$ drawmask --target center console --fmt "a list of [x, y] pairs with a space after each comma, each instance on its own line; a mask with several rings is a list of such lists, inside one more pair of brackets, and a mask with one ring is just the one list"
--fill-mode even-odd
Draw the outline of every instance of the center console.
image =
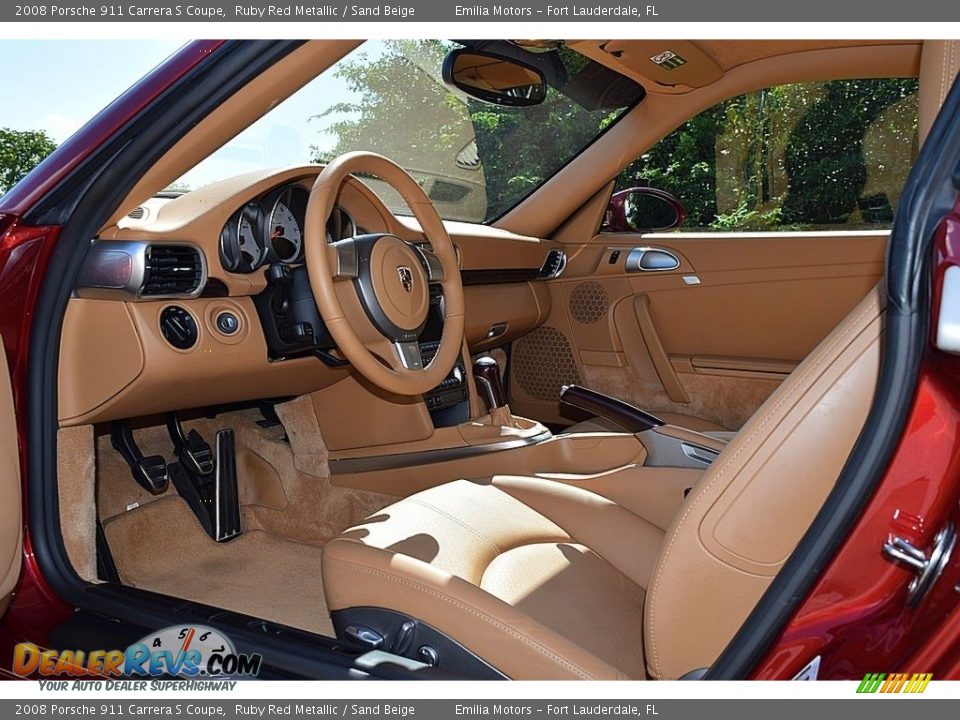
[[[469, 394], [466, 370], [460, 357], [442, 383], [424, 395], [424, 401], [436, 427], [447, 427], [461, 424], [469, 419]], [[430, 289], [430, 302], [427, 323], [419, 339], [420, 350], [424, 365], [432, 361], [438, 350], [443, 328], [443, 300], [439, 285], [432, 285]]]

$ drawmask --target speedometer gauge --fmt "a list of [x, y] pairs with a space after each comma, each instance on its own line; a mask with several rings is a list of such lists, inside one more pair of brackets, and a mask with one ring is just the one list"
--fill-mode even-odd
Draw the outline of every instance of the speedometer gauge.
[[290, 191], [286, 191], [276, 202], [271, 212], [268, 225], [271, 246], [276, 256], [280, 261], [288, 263], [294, 261], [300, 256], [303, 245], [303, 231], [294, 213], [287, 204]]

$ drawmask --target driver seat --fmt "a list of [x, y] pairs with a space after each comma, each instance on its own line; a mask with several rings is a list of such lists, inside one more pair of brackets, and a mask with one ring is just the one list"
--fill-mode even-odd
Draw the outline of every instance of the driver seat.
[[[413, 618], [449, 640], [437, 655], [439, 669], [463, 668], [463, 654], [513, 679], [672, 679], [712, 664], [754, 607], [806, 531], [833, 486], [866, 420], [878, 379], [885, 296], [878, 285], [784, 381], [702, 475], [665, 531], [649, 520], [643, 506], [642, 473], [622, 476], [636, 501], [626, 506], [582, 488], [538, 477], [500, 476], [484, 480], [459, 480], [415, 494], [388, 507], [324, 546], [322, 571], [326, 596], [338, 632], [368, 626], [370, 617], [393, 618], [376, 629], [385, 649], [396, 648], [403, 624]], [[417, 658], [417, 641], [407, 653]]]

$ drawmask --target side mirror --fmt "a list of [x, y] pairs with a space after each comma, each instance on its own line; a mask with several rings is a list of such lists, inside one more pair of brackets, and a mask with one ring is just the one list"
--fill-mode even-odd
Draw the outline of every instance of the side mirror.
[[450, 51], [445, 58], [442, 69], [443, 80], [449, 86], [459, 90], [471, 97], [486, 102], [510, 107], [530, 106], [542, 103], [546, 97], [546, 83], [544, 75], [540, 70], [515, 60], [490, 53], [466, 48]]
[[601, 232], [661, 232], [681, 227], [686, 217], [684, 205], [670, 193], [655, 188], [645, 187], [636, 187], [614, 193], [609, 204]]

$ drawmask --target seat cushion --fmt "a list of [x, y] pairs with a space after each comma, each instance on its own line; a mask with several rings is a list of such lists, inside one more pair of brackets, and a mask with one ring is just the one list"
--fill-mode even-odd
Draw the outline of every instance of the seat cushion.
[[[721, 432], [728, 429], [714, 422], [693, 416], [666, 412], [656, 412], [655, 415], [667, 424], [681, 427], [701, 433]], [[612, 432], [623, 432], [622, 428], [606, 418], [596, 417], [575, 424], [564, 430], [565, 433]]]
[[330, 611], [359, 607], [388, 608], [419, 619], [456, 640], [506, 676], [518, 679], [644, 679], [642, 620], [645, 591], [664, 532], [611, 501], [583, 489], [537, 478], [506, 476], [480, 481], [460, 480], [421, 492], [389, 507], [324, 546], [323, 574]]

